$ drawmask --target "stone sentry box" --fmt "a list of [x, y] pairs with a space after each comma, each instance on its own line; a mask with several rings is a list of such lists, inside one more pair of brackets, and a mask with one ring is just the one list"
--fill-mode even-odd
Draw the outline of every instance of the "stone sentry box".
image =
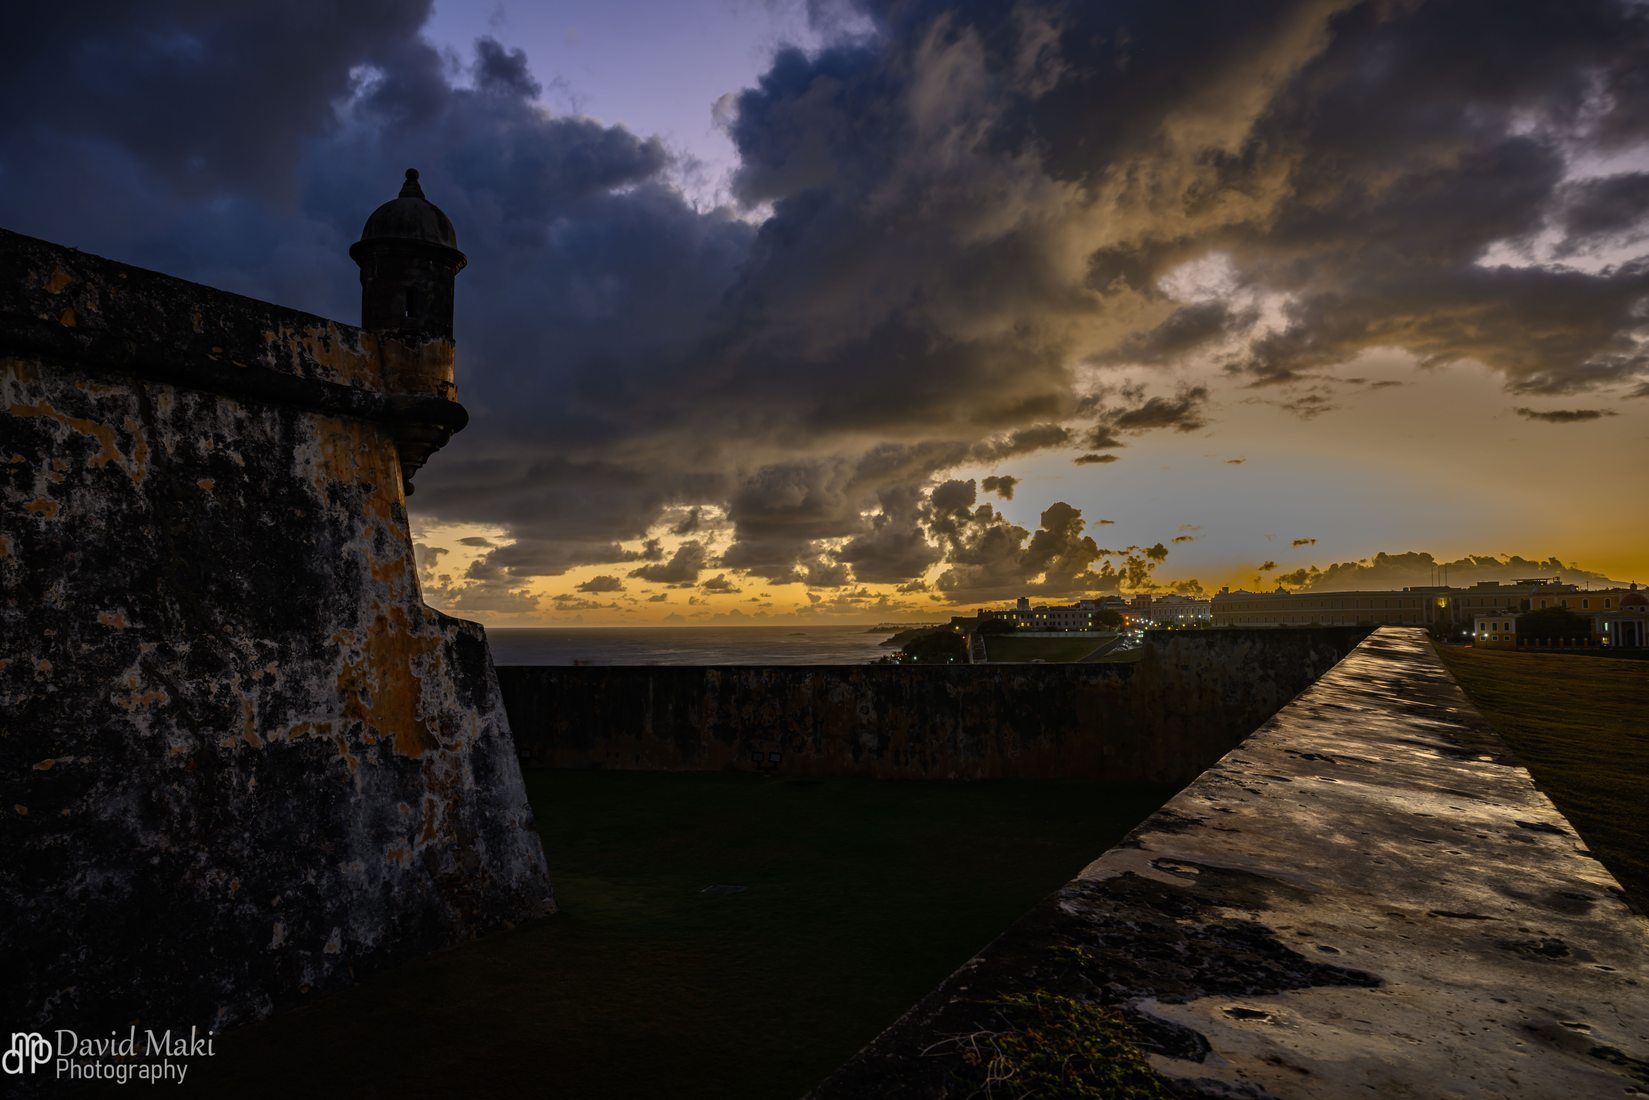
[[349, 326], [0, 231], [0, 799], [0, 1014], [13, 1029], [226, 1026], [488, 929], [554, 911], [551, 889], [482, 629], [425, 607], [418, 588], [404, 501], [415, 470], [467, 420], [453, 387], [452, 287], [463, 260], [450, 224], [409, 174], [401, 195], [375, 212], [351, 254], [362, 266], [364, 328]]

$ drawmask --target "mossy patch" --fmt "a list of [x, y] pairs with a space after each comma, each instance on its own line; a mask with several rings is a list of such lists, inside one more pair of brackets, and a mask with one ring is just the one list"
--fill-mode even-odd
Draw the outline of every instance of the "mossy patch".
[[979, 1002], [989, 1007], [998, 1026], [946, 1039], [927, 1053], [955, 1055], [963, 1065], [957, 1073], [958, 1095], [994, 1098], [1094, 1098], [1098, 1100], [1166, 1100], [1170, 1096], [1158, 1075], [1151, 1069], [1127, 1022], [1118, 1012], [1081, 1000], [1040, 989]]

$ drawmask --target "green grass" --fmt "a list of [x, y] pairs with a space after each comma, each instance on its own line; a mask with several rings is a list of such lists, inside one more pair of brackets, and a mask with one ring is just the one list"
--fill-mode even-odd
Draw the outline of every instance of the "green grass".
[[1009, 635], [995, 635], [984, 638], [988, 660], [992, 662], [1028, 662], [1040, 660], [1050, 663], [1068, 663], [1077, 661], [1108, 641], [1108, 637], [1038, 638]]
[[1171, 1100], [1159, 1077], [1153, 1072], [1128, 1023], [1113, 1010], [1038, 989], [1027, 994], [1012, 994], [983, 1003], [995, 1008], [999, 1023], [996, 1027], [949, 1039], [947, 1045], [960, 1056], [964, 1069], [957, 1079], [957, 1094], [1015, 1100], [1049, 1097], [1083, 1098], [1087, 1100]]
[[[191, 1083], [218, 1094], [301, 1094], [315, 1088], [372, 1095], [448, 1095], [510, 1090], [549, 1096], [773, 1097], [798, 1095], [816, 1083], [1026, 910], [1096, 857], [1173, 792], [1087, 783], [806, 780], [754, 775], [560, 771], [528, 773], [562, 912], [547, 920], [397, 968], [358, 987], [221, 1039], [216, 1057], [191, 1068]], [[711, 884], [744, 885], [744, 893], [708, 897], [699, 891]]]
[[1464, 690], [1586, 842], [1620, 882], [1634, 908], [1649, 915], [1649, 732], [1644, 700], [1649, 696], [1649, 667], [1640, 661], [1554, 653], [1525, 653], [1438, 646], [1438, 653]]

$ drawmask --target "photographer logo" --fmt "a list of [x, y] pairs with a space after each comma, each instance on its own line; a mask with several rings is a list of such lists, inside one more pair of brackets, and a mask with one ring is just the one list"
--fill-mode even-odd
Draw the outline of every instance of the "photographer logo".
[[40, 1032], [13, 1032], [0, 1061], [0, 1069], [12, 1076], [40, 1073], [68, 1080], [97, 1080], [117, 1083], [174, 1081], [182, 1084], [189, 1067], [184, 1059], [213, 1056], [213, 1032], [202, 1033], [194, 1026], [186, 1032], [146, 1030], [140, 1034], [134, 1025], [123, 1035], [111, 1031], [107, 1038], [82, 1038], [71, 1029], [57, 1029], [50, 1038]]
[[53, 1048], [45, 1036], [34, 1032], [16, 1032], [11, 1034], [10, 1045], [0, 1060], [5, 1073], [15, 1075], [32, 1072], [42, 1065], [50, 1063], [53, 1058]]

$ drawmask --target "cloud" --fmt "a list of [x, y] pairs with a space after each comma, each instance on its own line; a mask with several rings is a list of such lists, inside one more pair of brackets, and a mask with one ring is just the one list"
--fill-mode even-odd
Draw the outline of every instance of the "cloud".
[[[920, 521], [923, 515], [922, 491], [909, 484], [881, 490], [877, 499], [881, 509], [868, 520], [868, 528], [845, 544], [836, 555], [840, 563], [851, 567], [854, 578], [862, 582], [877, 583], [898, 583], [923, 574], [939, 557], [938, 548], [928, 541]], [[836, 583], [846, 583], [845, 572]]]
[[1082, 440], [1083, 445], [1090, 448], [1099, 449], [1115, 448], [1125, 446], [1125, 442], [1117, 435], [1116, 431], [1111, 425], [1102, 423], [1092, 427], [1083, 435]]
[[1004, 500], [1012, 500], [1015, 488], [1019, 481], [1016, 477], [1004, 475], [986, 476], [981, 482], [981, 488], [986, 491], [995, 493]]
[[742, 590], [724, 574], [720, 574], [706, 581], [700, 586], [702, 591], [707, 593], [728, 594], [738, 594]]
[[1174, 536], [1171, 541], [1176, 544], [1188, 543], [1196, 541], [1196, 536], [1187, 534]]
[[1303, 546], [1315, 545], [1318, 539], [1310, 537], [1303, 537], [1291, 540], [1291, 546], [1297, 548]]
[[1337, 407], [1332, 400], [1320, 393], [1307, 393], [1276, 403], [1282, 408], [1305, 420], [1309, 420], [1333, 410]]
[[697, 582], [699, 575], [708, 565], [708, 552], [700, 540], [689, 540], [681, 544], [667, 561], [642, 566], [630, 571], [629, 576], [650, 582], [676, 585], [689, 585]]
[[1559, 209], [1554, 219], [1564, 238], [1560, 252], [1566, 255], [1619, 240], [1640, 241], [1649, 230], [1649, 171], [1635, 171], [1581, 180], [1563, 185], [1558, 192]]
[[[1284, 407], [1305, 418], [1333, 407], [1328, 395], [1286, 390], [1374, 347], [1403, 350], [1422, 366], [1482, 362], [1518, 393], [1563, 394], [1645, 385], [1649, 265], [1627, 255], [1584, 270], [1539, 255], [1539, 238], [1566, 255], [1616, 252], [1643, 232], [1644, 172], [1574, 179], [1573, 165], [1618, 163], [1649, 122], [1643, 71], [1649, 18], [1625, 0], [1432, 4], [832, 4], [819, 50], [779, 49], [759, 81], [717, 105], [739, 160], [730, 185], [740, 208], [696, 209], [671, 184], [679, 167], [660, 140], [545, 108], [542, 83], [514, 44], [482, 38], [466, 56], [446, 55], [422, 36], [428, 0], [335, 6], [251, 0], [233, 5], [116, 5], [89, 20], [71, 5], [23, 5], [0, 42], [0, 98], [30, 107], [0, 115], [0, 204], [10, 227], [315, 312], [353, 320], [359, 288], [346, 248], [410, 163], [454, 222], [471, 263], [458, 283], [459, 384], [473, 422], [418, 478], [420, 515], [508, 530], [451, 598], [530, 605], [526, 584], [583, 565], [666, 584], [694, 584], [712, 559], [728, 573], [831, 587], [952, 574], [966, 591], [990, 587], [991, 549], [1018, 527], [940, 508], [929, 494], [966, 466], [1071, 445], [1103, 463], [1136, 432], [1195, 432], [1210, 422], [1210, 390], [1173, 372], [1186, 368], [1285, 387]], [[1157, 392], [1095, 393], [1093, 370], [1136, 365]], [[692, 539], [698, 556], [665, 555], [658, 537]], [[999, 559], [1006, 575], [1022, 575], [1021, 545]]]
[[551, 605], [556, 612], [577, 612], [601, 610], [622, 610], [616, 602], [602, 603], [598, 601], [575, 596], [571, 594], [558, 594], [553, 599]]
[[1572, 409], [1538, 410], [1527, 407], [1517, 407], [1514, 411], [1520, 416], [1526, 419], [1549, 423], [1574, 423], [1598, 420], [1604, 417], [1617, 415], [1613, 409]]
[[623, 592], [625, 588], [624, 584], [618, 577], [610, 575], [598, 575], [575, 586], [575, 591], [594, 594], [599, 593], [612, 593]]
[[1192, 432], [1206, 426], [1203, 410], [1208, 398], [1207, 388], [1202, 386], [1182, 387], [1174, 398], [1153, 397], [1136, 406], [1113, 412], [1107, 419], [1108, 426], [1114, 430], [1135, 431], [1170, 428], [1182, 432]]
[[1239, 457], [1225, 460], [1225, 464], [1234, 465], [1240, 465], [1246, 463], [1246, 458]]
[[1268, 559], [1258, 566], [1258, 571], [1262, 573], [1274, 570], [1278, 567], [1276, 562]]
[[966, 493], [934, 494], [935, 502], [949, 507], [948, 522], [936, 522], [935, 528], [946, 548], [946, 564], [936, 581], [937, 593], [950, 602], [982, 602], [1022, 594], [1069, 596], [1151, 586], [1153, 572], [1168, 557], [1169, 549], [1160, 542], [1150, 547], [1130, 546], [1120, 550], [1102, 548], [1082, 532], [1086, 524], [1079, 509], [1058, 501], [1042, 512], [1037, 530], [1032, 533], [1001, 516], [989, 505], [972, 506], [971, 483], [956, 483], [970, 490]]
[[1102, 454], [1090, 453], [1078, 456], [1073, 461], [1078, 465], [1087, 465], [1106, 464], [1118, 461], [1118, 456], [1111, 454]]

